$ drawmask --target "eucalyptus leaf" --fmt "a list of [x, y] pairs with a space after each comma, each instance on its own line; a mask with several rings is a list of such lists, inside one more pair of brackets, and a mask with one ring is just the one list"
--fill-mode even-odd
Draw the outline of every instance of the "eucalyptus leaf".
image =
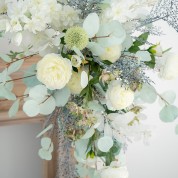
[[15, 94], [14, 94], [4, 86], [2, 84], [0, 87], [0, 97], [4, 98], [8, 100], [16, 100], [16, 98]]
[[104, 111], [104, 107], [100, 104], [99, 104], [97, 100], [92, 101], [88, 102], [88, 108], [94, 111], [101, 111], [99, 112]]
[[25, 60], [19, 60], [17, 61], [12, 63], [8, 68], [8, 75], [12, 74], [13, 73], [18, 71], [21, 67], [24, 61]]
[[29, 117], [33, 117], [38, 115], [40, 111], [39, 105], [38, 102], [30, 99], [31, 100], [27, 100], [24, 104], [23, 106], [23, 110]]
[[148, 84], [143, 84], [142, 89], [135, 95], [143, 101], [147, 103], [151, 103], [150, 104], [155, 102], [157, 98], [157, 93], [154, 87]]
[[8, 55], [4, 54], [0, 54], [0, 58], [3, 60], [8, 63], [12, 61], [12, 60]]
[[34, 87], [30, 89], [29, 93], [29, 97], [35, 100], [40, 102], [44, 101], [48, 94], [47, 89], [45, 85], [39, 84], [41, 85], [34, 86]]
[[160, 118], [163, 122], [173, 122], [178, 116], [178, 108], [176, 106], [172, 105], [166, 105], [160, 112], [159, 114]]
[[56, 104], [55, 100], [53, 96], [48, 97], [50, 98], [47, 97], [46, 100], [45, 98], [43, 102], [39, 104], [40, 111], [39, 112], [40, 114], [47, 115], [51, 114], [55, 109], [56, 105]]
[[8, 113], [8, 114], [10, 118], [15, 116], [19, 109], [20, 99], [17, 99], [13, 104], [10, 109]]
[[51, 144], [51, 139], [47, 137], [45, 137], [41, 139], [41, 145], [43, 149], [48, 150], [50, 148]]
[[137, 52], [136, 52], [135, 56], [137, 57], [139, 61], [151, 61], [152, 59], [150, 53], [147, 51], [139, 51]]
[[42, 149], [39, 150], [38, 154], [40, 157], [40, 158], [48, 161], [52, 159], [52, 155], [49, 151], [42, 148]]
[[[28, 68], [25, 72], [23, 81], [27, 87], [33, 87], [40, 84], [42, 83], [37, 79], [36, 75], [34, 74], [36, 74], [36, 64], [34, 64]], [[30, 77], [27, 76], [32, 76], [30, 75], [35, 75], [35, 76]]]
[[47, 127], [41, 132], [35, 137], [38, 138], [40, 137], [53, 128], [53, 124], [51, 124]]
[[88, 130], [87, 131], [83, 137], [80, 139], [88, 139], [94, 135], [95, 131], [95, 129], [93, 127]]
[[64, 88], [60, 90], [56, 90], [54, 94], [54, 97], [56, 102], [56, 106], [61, 107], [65, 106], [69, 99], [71, 94], [69, 88], [65, 87]]
[[112, 147], [114, 145], [114, 141], [113, 141], [112, 137], [106, 136], [103, 137], [98, 140], [98, 141], [97, 145], [99, 150], [103, 152], [109, 152], [109, 151]]
[[162, 94], [161, 93], [161, 98], [159, 100], [160, 105], [163, 106], [167, 103], [165, 103], [166, 100], [169, 104], [173, 104], [175, 101], [176, 97], [176, 93], [174, 91], [168, 90], [170, 91], [167, 91]]

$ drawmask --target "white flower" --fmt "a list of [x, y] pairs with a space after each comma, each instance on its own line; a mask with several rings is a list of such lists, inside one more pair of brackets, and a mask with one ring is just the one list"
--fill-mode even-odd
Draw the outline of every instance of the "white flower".
[[80, 93], [83, 89], [81, 85], [81, 75], [82, 71], [77, 72], [79, 73], [73, 71], [72, 74], [72, 76], [70, 80], [67, 85], [70, 90], [72, 94], [80, 94]]
[[162, 57], [163, 53], [163, 52], [162, 48], [160, 44], [156, 44], [158, 45], [155, 45], [150, 48], [149, 47], [149, 52], [150, 52], [154, 55], [160, 57]]
[[78, 11], [71, 7], [67, 5], [63, 5], [65, 6], [62, 6], [61, 10], [54, 16], [53, 15], [52, 23], [52, 27], [57, 30], [62, 30], [67, 29], [77, 24], [78, 22], [79, 24], [79, 11]]
[[109, 85], [108, 89], [106, 93], [106, 102], [108, 109], [113, 110], [119, 110], [124, 109], [132, 104], [134, 100], [134, 93], [131, 89], [127, 89], [121, 86], [121, 83], [118, 81], [112, 81]]
[[[166, 58], [164, 64], [160, 69], [160, 77], [165, 79], [168, 80], [174, 79], [178, 77], [178, 54], [175, 54], [169, 53], [165, 55], [165, 58]], [[160, 59], [160, 60], [164, 60], [164, 59]]]
[[77, 68], [80, 67], [80, 66], [82, 62], [82, 60], [80, 56], [76, 55], [72, 55], [71, 61], [72, 65], [73, 66]]
[[113, 168], [115, 167], [111, 168], [113, 167], [109, 167], [101, 171], [101, 178], [128, 178], [129, 175], [128, 172], [127, 168], [125, 167]]
[[113, 63], [117, 61], [120, 57], [121, 56], [122, 46], [120, 45], [113, 45], [115, 46], [108, 47], [104, 49], [104, 53], [100, 56], [99, 57], [103, 60], [107, 60]]
[[10, 21], [11, 31], [17, 32], [22, 31], [22, 27], [19, 20], [15, 18]]
[[72, 73], [72, 67], [71, 62], [67, 59], [60, 56], [56, 54], [48, 54], [41, 60], [37, 63], [37, 77], [39, 81], [40, 81], [47, 86], [46, 87], [52, 90], [58, 89], [62, 89], [69, 81], [71, 77]]

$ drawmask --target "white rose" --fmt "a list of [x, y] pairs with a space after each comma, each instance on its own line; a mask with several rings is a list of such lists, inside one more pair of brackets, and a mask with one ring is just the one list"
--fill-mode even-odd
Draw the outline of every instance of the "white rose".
[[100, 56], [98, 56], [102, 59], [100, 60], [107, 60], [113, 63], [117, 61], [120, 57], [121, 56], [122, 46], [120, 45], [116, 45], [114, 46], [108, 47], [104, 49], [104, 53]]
[[67, 85], [70, 90], [72, 94], [80, 94], [80, 93], [83, 89], [81, 85], [81, 72], [83, 71], [79, 71], [78, 73], [73, 71], [72, 74], [72, 76], [68, 84]]
[[113, 168], [115, 167], [111, 168], [113, 167], [109, 167], [101, 171], [101, 178], [128, 178], [129, 175], [128, 172], [127, 168], [125, 167]]
[[161, 57], [162, 57], [163, 53], [163, 52], [162, 48], [160, 44], [156, 44], [158, 45], [155, 45], [149, 49], [149, 53], [150, 52], [156, 56]]
[[67, 59], [62, 57], [62, 56], [55, 54], [52, 53], [52, 54], [45, 55], [43, 59], [38, 62], [37, 67], [37, 77], [39, 81], [46, 85], [46, 87], [52, 90], [58, 89], [62, 89], [69, 81], [71, 77], [72, 73], [72, 67], [71, 62]]
[[165, 79], [168, 80], [174, 79], [178, 77], [178, 55], [177, 55], [170, 53], [168, 54], [167, 54], [164, 65], [161, 67], [160, 72], [160, 77]]
[[112, 81], [109, 85], [108, 89], [106, 93], [106, 102], [107, 102], [106, 104], [108, 108], [109, 109], [115, 111], [115, 110], [119, 110], [124, 109], [132, 104], [134, 100], [134, 93], [131, 89], [127, 89], [124, 87], [122, 87], [120, 82], [118, 81]]

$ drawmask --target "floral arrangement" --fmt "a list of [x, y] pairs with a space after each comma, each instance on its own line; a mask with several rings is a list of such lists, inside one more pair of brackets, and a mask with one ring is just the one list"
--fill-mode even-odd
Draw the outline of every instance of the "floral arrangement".
[[[122, 163], [121, 158], [127, 147], [128, 142], [142, 139], [146, 144], [151, 134], [151, 129], [143, 123], [146, 117], [144, 110], [145, 104], [153, 104], [158, 98], [161, 104], [160, 113], [160, 119], [164, 122], [173, 122], [178, 116], [178, 108], [173, 104], [176, 97], [174, 91], [166, 91], [162, 94], [158, 93], [154, 87], [154, 80], [147, 76], [147, 71], [154, 70], [162, 79], [169, 80], [178, 77], [178, 57], [170, 53], [170, 49], [163, 50], [160, 43], [152, 44], [149, 40], [150, 35], [159, 35], [163, 33], [152, 23], [160, 19], [167, 20], [163, 16], [155, 13], [162, 1], [150, 0], [63, 0], [0, 0], [0, 36], [10, 35], [10, 42], [18, 46], [23, 51], [6, 54], [0, 53], [0, 58], [8, 65], [0, 74], [0, 101], [9, 100], [15, 101], [9, 111], [9, 117], [15, 116], [22, 102], [24, 111], [28, 117], [34, 117], [40, 114], [48, 116], [44, 130], [36, 137], [41, 138], [41, 148], [38, 155], [43, 159], [51, 161], [53, 149], [58, 149], [60, 159], [58, 177], [109, 178], [128, 178], [128, 173], [126, 165]], [[24, 72], [23, 80], [27, 88], [23, 96], [17, 96], [12, 92], [14, 84], [17, 79], [12, 79], [11, 75], [19, 70], [24, 62], [35, 55], [40, 55], [41, 59]], [[59, 148], [55, 148], [51, 134], [56, 128], [58, 137]], [[166, 18], [172, 19], [173, 15], [168, 13]], [[70, 156], [70, 148], [74, 149], [73, 156]], [[75, 156], [75, 164], [71, 162]]]

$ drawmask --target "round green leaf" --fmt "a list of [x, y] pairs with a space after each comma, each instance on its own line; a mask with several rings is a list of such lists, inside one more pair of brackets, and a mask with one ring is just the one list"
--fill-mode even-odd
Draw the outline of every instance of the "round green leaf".
[[140, 92], [136, 94], [138, 95], [137, 97], [141, 99], [143, 101], [147, 103], [150, 103], [151, 104], [155, 102], [157, 98], [157, 93], [154, 87], [148, 84], [144, 84]]
[[59, 90], [58, 90], [54, 93], [54, 97], [56, 102], [56, 106], [61, 107], [65, 106], [68, 101], [71, 94], [69, 88], [65, 87], [63, 89]]
[[48, 150], [49, 150], [49, 149], [51, 145], [51, 139], [47, 137], [45, 137], [41, 139], [41, 145], [43, 149]]
[[46, 102], [44, 98], [44, 100], [45, 102], [40, 103], [39, 106], [39, 113], [45, 115], [49, 115], [50, 114], [55, 110], [56, 104], [55, 100], [53, 96], [48, 97], [50, 98], [46, 98]]
[[103, 152], [108, 152], [112, 147], [114, 143], [113, 139], [112, 138], [108, 136], [103, 136], [105, 137], [100, 138], [98, 141], [97, 145], [99, 150]]
[[149, 52], [147, 51], [138, 51], [135, 55], [138, 59], [140, 61], [151, 61], [152, 59]]
[[42, 148], [43, 149], [40, 149], [38, 153], [41, 159], [48, 160], [48, 161], [52, 159], [52, 156], [50, 152]]
[[161, 110], [159, 115], [161, 120], [164, 122], [173, 122], [178, 116], [178, 108], [172, 105], [167, 105]]
[[[176, 93], [174, 91], [168, 90], [170, 91], [167, 91], [162, 94], [161, 93], [161, 97], [165, 100], [170, 104], [173, 104], [176, 98]], [[161, 106], [164, 106], [166, 104], [165, 101], [163, 101], [160, 97], [159, 102]]]
[[44, 100], [45, 98], [48, 94], [46, 86], [42, 85], [38, 85], [30, 89], [29, 93], [29, 97], [39, 102], [45, 101]]
[[93, 136], [94, 132], [95, 134], [95, 129], [93, 127], [88, 130], [87, 131], [83, 137], [80, 139], [88, 139]]
[[39, 105], [36, 101], [32, 100], [28, 100], [24, 103], [23, 107], [23, 111], [30, 117], [33, 117], [38, 115], [40, 110]]

